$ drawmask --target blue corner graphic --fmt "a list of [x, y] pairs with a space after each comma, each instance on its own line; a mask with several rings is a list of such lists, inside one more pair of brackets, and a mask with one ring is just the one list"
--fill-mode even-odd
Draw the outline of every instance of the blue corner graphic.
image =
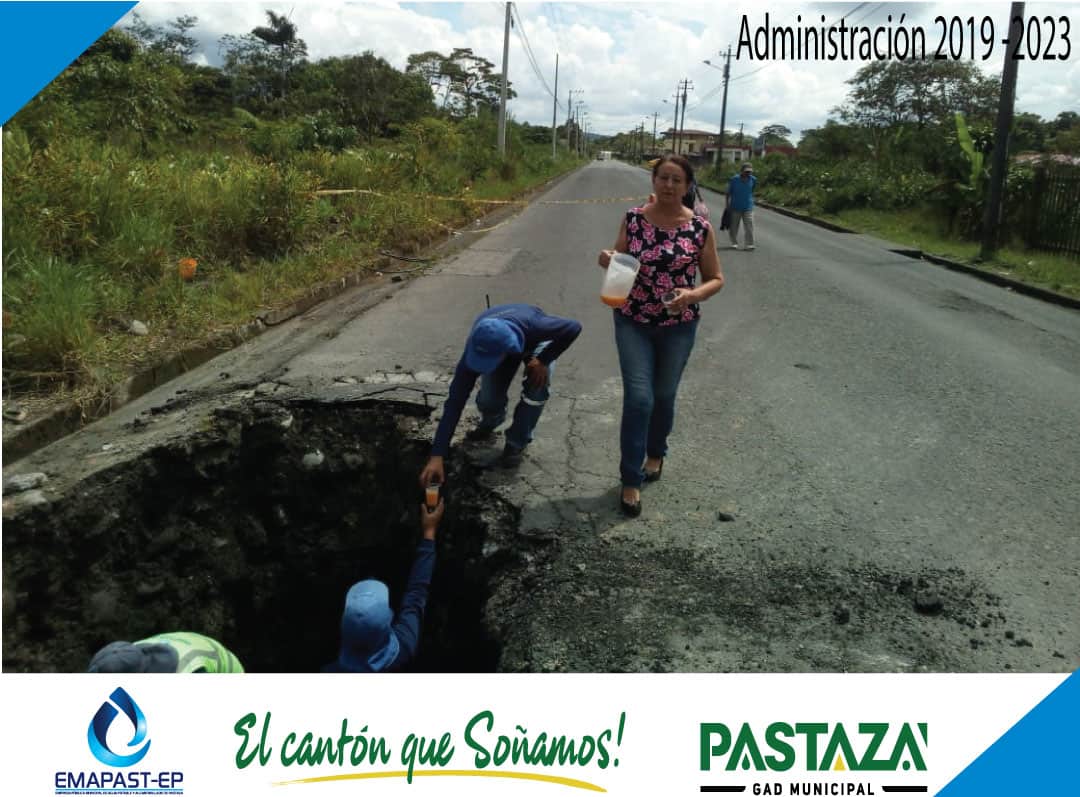
[[0, 30], [6, 31], [0, 53], [0, 124], [4, 124], [89, 46], [138, 3], [134, 2], [0, 2]]
[[1080, 750], [1080, 725], [1076, 722], [1080, 714], [1080, 671], [1076, 671], [938, 793], [937, 797], [1012, 797], [1016, 795], [1055, 795], [1078, 794], [1076, 756]]

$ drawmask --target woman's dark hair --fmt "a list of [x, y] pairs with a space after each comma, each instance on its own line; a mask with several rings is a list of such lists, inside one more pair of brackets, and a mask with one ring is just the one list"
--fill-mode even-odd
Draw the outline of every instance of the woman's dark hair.
[[683, 156], [673, 153], [667, 153], [657, 160], [652, 169], [652, 176], [656, 178], [660, 166], [666, 163], [673, 163], [678, 166], [683, 170], [687, 180], [688, 185], [695, 182], [694, 170], [689, 160]]
[[693, 167], [686, 157], [673, 153], [667, 153], [657, 160], [652, 169], [652, 174], [655, 178], [660, 167], [665, 163], [672, 163], [678, 166], [683, 170], [687, 180], [687, 190], [682, 199], [683, 205], [693, 210], [699, 194]]

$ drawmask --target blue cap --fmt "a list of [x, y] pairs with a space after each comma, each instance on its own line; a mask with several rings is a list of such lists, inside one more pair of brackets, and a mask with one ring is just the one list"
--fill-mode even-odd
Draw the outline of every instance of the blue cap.
[[512, 325], [503, 319], [493, 318], [484, 318], [476, 323], [467, 339], [464, 357], [465, 364], [470, 370], [482, 374], [490, 373], [496, 369], [506, 354], [511, 353], [519, 354], [524, 350], [522, 336]]
[[393, 613], [390, 607], [388, 587], [382, 582], [375, 580], [365, 580], [352, 585], [347, 594], [341, 624], [342, 643], [338, 663], [344, 670], [354, 672], [379, 672], [389, 667], [397, 657], [400, 647], [399, 640], [392, 630]]

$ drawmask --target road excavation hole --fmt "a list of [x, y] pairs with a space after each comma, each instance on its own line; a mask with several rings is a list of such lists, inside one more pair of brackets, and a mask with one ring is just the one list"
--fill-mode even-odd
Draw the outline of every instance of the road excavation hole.
[[[96, 649], [114, 639], [137, 640], [166, 630], [193, 630], [213, 636], [235, 652], [249, 672], [316, 672], [337, 656], [341, 610], [348, 586], [365, 577], [386, 581], [395, 607], [401, 599], [419, 535], [420, 489], [416, 479], [430, 447], [421, 425], [429, 410], [419, 405], [372, 401], [347, 405], [311, 402], [245, 404], [217, 411], [208, 428], [93, 476], [58, 500], [3, 523], [5, 597], [15, 601], [4, 628], [4, 671], [82, 671]], [[447, 513], [438, 535], [438, 556], [415, 671], [494, 671], [498, 666], [500, 647], [481, 621], [492, 575], [511, 564], [509, 538], [517, 527], [518, 511], [475, 483], [474, 473], [462, 468], [448, 471]]]

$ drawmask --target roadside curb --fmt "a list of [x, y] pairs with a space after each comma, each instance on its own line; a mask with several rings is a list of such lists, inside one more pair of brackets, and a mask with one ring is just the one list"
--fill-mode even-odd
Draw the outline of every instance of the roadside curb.
[[[897, 246], [888, 250], [914, 259], [923, 260], [948, 269], [966, 274], [1018, 293], [1072, 309], [1080, 309], [1080, 300], [1066, 295], [1018, 281], [1008, 277], [970, 265], [936, 255], [926, 253], [918, 249], [910, 249]], [[849, 229], [769, 203], [755, 200], [756, 204], [786, 216], [837, 232], [849, 234], [862, 234], [857, 231]]]
[[301, 314], [317, 304], [364, 282], [378, 280], [378, 276], [366, 271], [353, 273], [314, 288], [309, 295], [282, 307], [267, 311], [248, 323], [221, 334], [202, 344], [186, 348], [116, 384], [90, 408], [72, 401], [20, 427], [3, 441], [2, 452], [5, 466], [78, 430], [85, 425], [105, 417], [156, 388], [263, 333], [270, 328]]
[[755, 199], [755, 204], [783, 215], [839, 233], [852, 234], [859, 234], [857, 231], [814, 217], [791, 210], [787, 208], [770, 203]]
[[[394, 282], [407, 283], [412, 274], [385, 271], [395, 260], [383, 254], [371, 264], [368, 270], [359, 271], [316, 285], [304, 296], [284, 306], [261, 312], [251, 321], [219, 335], [202, 344], [184, 349], [113, 386], [90, 408], [73, 401], [56, 408], [41, 417], [23, 424], [3, 439], [2, 454], [4, 467], [114, 412], [134, 400], [234, 348], [342, 293], [365, 284]], [[436, 251], [454, 240], [454, 235], [435, 232], [418, 241], [420, 251]], [[579, 166], [521, 193], [521, 197], [529, 200], [552, 187], [582, 167]], [[504, 214], [506, 210], [497, 210], [476, 220]], [[462, 237], [470, 232], [466, 228], [460, 231]], [[12, 422], [4, 421], [5, 430]]]
[[962, 272], [1007, 289], [1065, 307], [1072, 309], [1080, 309], [1080, 299], [1078, 299], [1014, 280], [1010, 278], [966, 264], [916, 250], [891, 250], [901, 254], [930, 262], [954, 271]]

